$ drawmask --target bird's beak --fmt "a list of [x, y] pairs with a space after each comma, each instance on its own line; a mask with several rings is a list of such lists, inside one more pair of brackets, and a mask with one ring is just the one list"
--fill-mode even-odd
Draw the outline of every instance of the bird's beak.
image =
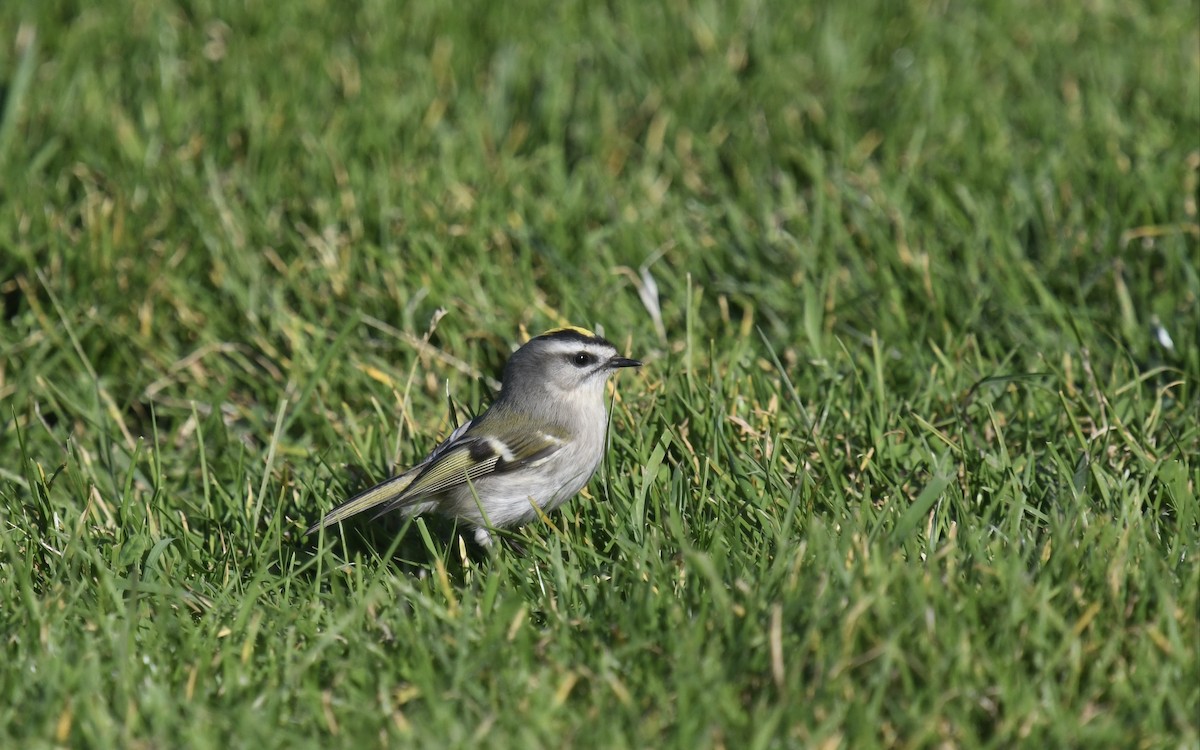
[[608, 367], [612, 368], [639, 367], [642, 365], [641, 361], [636, 360], [623, 357], [614, 357], [607, 361]]

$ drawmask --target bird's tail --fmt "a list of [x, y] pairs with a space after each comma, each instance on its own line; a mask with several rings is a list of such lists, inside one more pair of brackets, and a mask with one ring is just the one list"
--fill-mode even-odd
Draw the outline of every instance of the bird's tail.
[[361, 492], [336, 507], [323, 517], [319, 522], [308, 528], [305, 534], [309, 535], [323, 528], [331, 526], [360, 513], [399, 500], [412, 482], [418, 472], [410, 470]]

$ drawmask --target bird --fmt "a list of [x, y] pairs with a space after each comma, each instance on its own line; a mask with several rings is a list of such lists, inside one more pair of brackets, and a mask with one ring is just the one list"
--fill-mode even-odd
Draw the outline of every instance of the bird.
[[487, 410], [457, 428], [418, 464], [344, 501], [306, 530], [306, 536], [372, 509], [376, 518], [395, 512], [406, 518], [430, 513], [462, 521], [473, 531], [473, 538], [483, 549], [493, 546], [493, 531], [523, 525], [565, 503], [583, 489], [600, 464], [605, 451], [607, 420], [604, 395], [607, 379], [623, 368], [641, 367], [642, 362], [621, 356], [614, 344], [585, 328], [570, 326], [548, 330], [520, 346], [505, 363], [499, 395]]

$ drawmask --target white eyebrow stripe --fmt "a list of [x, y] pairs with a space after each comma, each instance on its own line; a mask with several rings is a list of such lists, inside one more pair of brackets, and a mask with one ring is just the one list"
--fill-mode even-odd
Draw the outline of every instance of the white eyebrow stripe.
[[596, 355], [603, 358], [611, 357], [617, 355], [617, 350], [613, 347], [602, 344], [591, 342], [565, 342], [552, 342], [547, 347], [550, 352], [557, 354], [572, 354], [581, 351], [585, 351]]

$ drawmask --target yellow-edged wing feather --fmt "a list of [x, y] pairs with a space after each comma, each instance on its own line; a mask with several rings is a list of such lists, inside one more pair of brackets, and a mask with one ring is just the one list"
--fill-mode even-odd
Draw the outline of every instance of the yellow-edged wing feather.
[[402, 496], [423, 467], [418, 466], [359, 493], [335, 508], [307, 530], [306, 535], [336, 524], [352, 516], [380, 505], [392, 502]]
[[495, 449], [482, 439], [466, 440], [443, 453], [428, 465], [408, 487], [404, 494], [411, 498], [432, 495], [468, 481], [473, 481], [494, 471], [501, 457]]

